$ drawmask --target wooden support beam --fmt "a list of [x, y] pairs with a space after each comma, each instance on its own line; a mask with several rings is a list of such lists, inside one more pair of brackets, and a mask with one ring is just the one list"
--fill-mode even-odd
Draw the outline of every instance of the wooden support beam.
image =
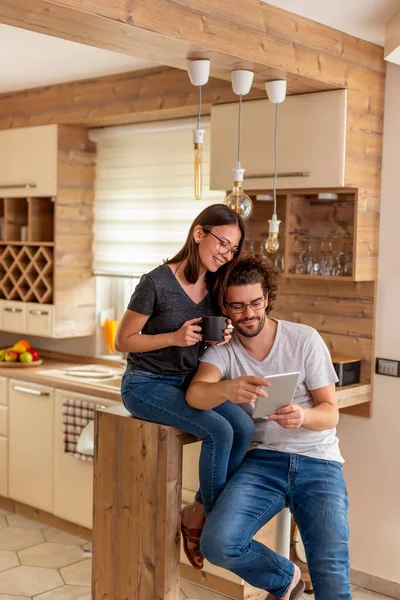
[[362, 89], [367, 90], [375, 77], [383, 74], [383, 49], [307, 19], [299, 17], [258, 0], [171, 0], [139, 0], [113, 3], [103, 0], [30, 0], [28, 7], [25, 0], [0, 0], [0, 22], [106, 49], [145, 58], [155, 62], [185, 69], [188, 57], [210, 57], [212, 75], [228, 81], [233, 68], [251, 68], [256, 71], [255, 86], [263, 86], [265, 80], [281, 77], [287, 77], [291, 91], [300, 86], [303, 90], [310, 91], [348, 86], [351, 79]]
[[[91, 127], [143, 122], [185, 117], [197, 115], [198, 106], [198, 90], [191, 84], [186, 71], [164, 66], [130, 72], [9, 93], [0, 94], [0, 129], [47, 124], [51, 123], [81, 125]], [[237, 97], [232, 91], [230, 82], [212, 78], [202, 90], [202, 114], [210, 114], [212, 104], [237, 101]], [[252, 89], [247, 98], [266, 98], [264, 90]]]

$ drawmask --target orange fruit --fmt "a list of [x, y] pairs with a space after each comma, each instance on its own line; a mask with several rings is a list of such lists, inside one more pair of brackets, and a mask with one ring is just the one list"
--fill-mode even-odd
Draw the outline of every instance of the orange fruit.
[[31, 347], [30, 343], [26, 340], [24, 339], [22, 339], [18, 341], [18, 345], [19, 344], [23, 345], [25, 350], [27, 350]]

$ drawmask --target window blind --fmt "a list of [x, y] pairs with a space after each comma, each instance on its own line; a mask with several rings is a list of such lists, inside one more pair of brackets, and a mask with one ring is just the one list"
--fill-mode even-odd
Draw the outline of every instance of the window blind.
[[194, 119], [185, 119], [152, 126], [134, 126], [117, 128], [114, 136], [112, 131], [90, 136], [97, 142], [97, 162], [95, 204], [94, 253], [94, 273], [98, 275], [115, 275], [131, 277], [138, 277], [156, 267], [166, 259], [174, 256], [184, 243], [191, 223], [200, 211], [211, 204], [223, 202], [224, 192], [209, 190], [210, 144], [210, 128], [206, 129], [203, 148], [203, 198], [200, 202], [194, 199], [193, 184], [194, 177], [192, 131], [194, 124]]

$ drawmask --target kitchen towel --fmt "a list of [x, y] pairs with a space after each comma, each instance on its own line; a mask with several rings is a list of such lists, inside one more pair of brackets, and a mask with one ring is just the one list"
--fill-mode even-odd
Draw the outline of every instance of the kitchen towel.
[[94, 413], [96, 409], [102, 407], [102, 405], [90, 402], [69, 398], [65, 398], [62, 403], [63, 423], [63, 430], [64, 452], [82, 460], [87, 460], [92, 461], [93, 457], [78, 452], [77, 447], [79, 438], [83, 430], [90, 421], [94, 420]]

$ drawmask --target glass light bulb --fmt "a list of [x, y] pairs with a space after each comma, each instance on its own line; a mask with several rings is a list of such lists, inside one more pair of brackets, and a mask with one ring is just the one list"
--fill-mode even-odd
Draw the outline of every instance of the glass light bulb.
[[196, 200], [201, 200], [202, 198], [202, 143], [194, 143], [194, 191]]
[[276, 253], [279, 248], [279, 244], [278, 235], [277, 233], [272, 233], [270, 232], [267, 239], [265, 243], [265, 250], [269, 253], [271, 254]]
[[242, 190], [242, 181], [235, 181], [234, 186], [231, 192], [227, 196], [224, 202], [224, 204], [228, 206], [237, 212], [242, 218], [244, 220], [248, 219], [251, 215], [253, 210], [253, 206], [252, 201], [248, 195]]

